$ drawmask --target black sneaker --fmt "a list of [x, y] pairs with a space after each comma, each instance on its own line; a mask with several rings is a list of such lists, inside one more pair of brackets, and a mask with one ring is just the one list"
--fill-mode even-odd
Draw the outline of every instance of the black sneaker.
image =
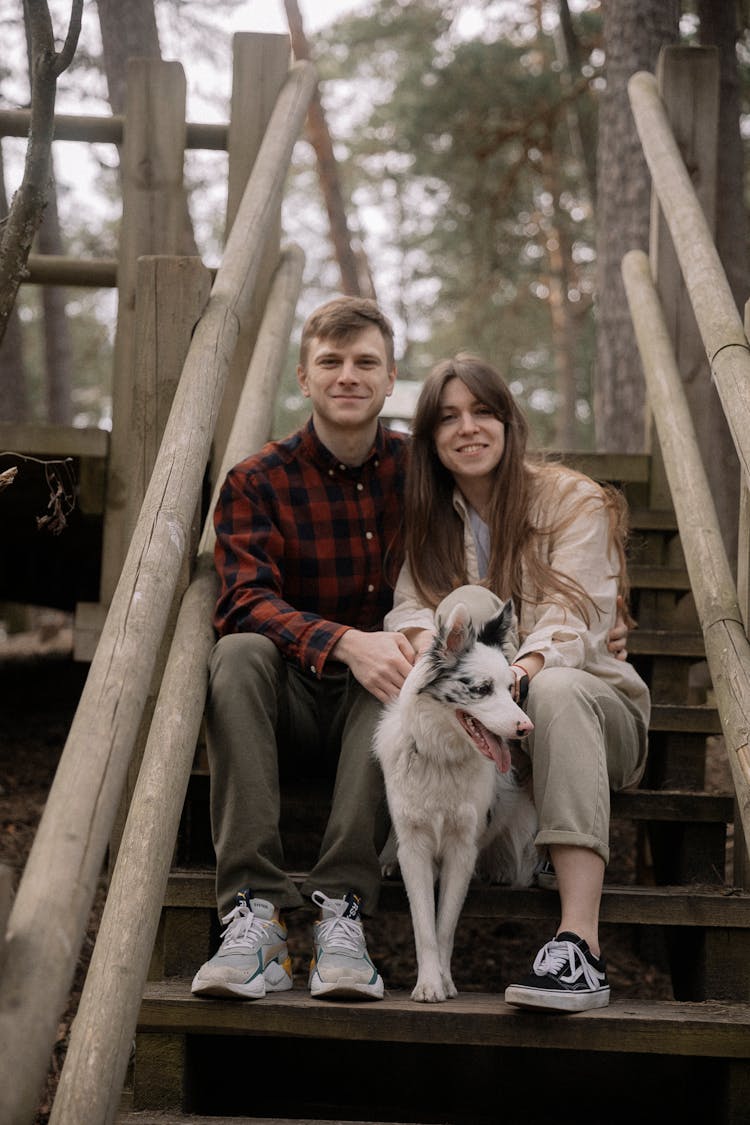
[[505, 1001], [509, 1004], [528, 1008], [575, 1012], [607, 1006], [609, 1002], [610, 992], [604, 959], [595, 957], [584, 940], [570, 932], [564, 932], [542, 947], [534, 962], [532, 972], [518, 984], [509, 986], [505, 993]]

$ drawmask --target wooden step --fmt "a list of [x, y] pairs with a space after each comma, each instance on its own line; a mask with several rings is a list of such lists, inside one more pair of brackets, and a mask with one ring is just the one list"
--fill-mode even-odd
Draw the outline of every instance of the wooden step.
[[687, 792], [683, 790], [659, 790], [635, 789], [613, 793], [611, 797], [611, 810], [614, 818], [654, 821], [674, 821], [690, 823], [732, 823], [734, 816], [734, 798], [730, 795]]
[[697, 660], [705, 659], [705, 649], [703, 637], [700, 632], [680, 632], [668, 630], [646, 629], [634, 629], [629, 633], [627, 644], [629, 652], [633, 655], [664, 656], [693, 658]]
[[408, 1125], [403, 1122], [345, 1121], [341, 1119], [325, 1120], [307, 1118], [249, 1117], [230, 1116], [224, 1117], [198, 1115], [164, 1112], [134, 1111], [119, 1115], [116, 1120], [118, 1125]]
[[[714, 928], [750, 928], [750, 893], [723, 886], [715, 887], [701, 885], [652, 887], [605, 885], [601, 909], [601, 922], [646, 925], [695, 926]], [[554, 923], [559, 913], [559, 901], [556, 893], [540, 888], [521, 889], [474, 883], [470, 888], [464, 907], [464, 916], [473, 918], [540, 919]], [[214, 872], [174, 871], [170, 874], [165, 899], [165, 907], [215, 910]], [[387, 880], [382, 885], [378, 913], [392, 911], [404, 912], [409, 908], [401, 881]], [[299, 886], [306, 877], [302, 874], [293, 874], [292, 878]]]
[[632, 1000], [615, 1001], [608, 1007], [573, 1016], [554, 1016], [513, 1009], [498, 995], [467, 992], [443, 1004], [425, 1005], [412, 1002], [407, 992], [393, 992], [377, 1003], [327, 1002], [313, 999], [305, 988], [297, 988], [250, 1003], [192, 998], [188, 979], [148, 983], [140, 1010], [139, 1032], [182, 1034], [280, 1035], [305, 1038], [398, 1041], [427, 1044], [455, 1044], [649, 1053], [750, 1059], [750, 1005], [709, 1002], [644, 1001]]
[[631, 507], [629, 515], [631, 531], [677, 533], [679, 529], [675, 513], [673, 509], [660, 510], [647, 508]]
[[690, 581], [687, 570], [681, 567], [672, 567], [655, 565], [636, 564], [628, 566], [628, 573], [632, 590], [669, 590], [685, 592], [690, 591]]
[[715, 708], [703, 705], [682, 705], [656, 704], [651, 708], [650, 730], [654, 731], [679, 732], [690, 732], [709, 735], [721, 734], [722, 730], [718, 712]]

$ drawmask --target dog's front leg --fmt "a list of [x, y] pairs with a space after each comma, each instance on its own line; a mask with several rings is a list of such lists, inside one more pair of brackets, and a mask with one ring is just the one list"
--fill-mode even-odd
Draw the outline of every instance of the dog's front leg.
[[410, 833], [407, 845], [400, 841], [398, 853], [399, 864], [409, 900], [417, 957], [418, 977], [416, 985], [411, 995], [413, 1000], [423, 1002], [438, 1002], [446, 999], [440, 966], [435, 921], [435, 903], [432, 850], [426, 837]]
[[447, 996], [452, 997], [458, 993], [452, 979], [451, 964], [455, 932], [477, 858], [477, 847], [472, 843], [462, 840], [456, 842], [456, 846], [446, 848], [441, 869], [440, 881], [439, 904], [437, 918], [437, 939], [439, 960], [443, 985]]

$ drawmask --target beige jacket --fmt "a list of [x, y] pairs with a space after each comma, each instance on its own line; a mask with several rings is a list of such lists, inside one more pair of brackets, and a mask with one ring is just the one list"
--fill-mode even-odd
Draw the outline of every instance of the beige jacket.
[[[524, 600], [519, 623], [520, 646], [517, 657], [534, 652], [541, 654], [547, 667], [574, 667], [583, 669], [606, 681], [632, 701], [648, 726], [650, 711], [649, 689], [629, 662], [617, 660], [607, 649], [607, 636], [616, 619], [616, 602], [618, 591], [616, 554], [610, 542], [608, 516], [602, 508], [585, 501], [597, 494], [596, 486], [584, 477], [562, 496], [548, 494], [540, 504], [538, 522], [546, 527], [570, 510], [578, 509], [578, 515], [556, 536], [547, 538], [543, 548], [544, 561], [560, 573], [574, 578], [594, 601], [600, 613], [591, 608], [589, 625], [571, 610], [552, 603], [532, 604]], [[384, 628], [391, 631], [419, 628], [434, 629], [434, 612], [418, 598], [407, 561], [403, 566], [396, 585], [393, 608], [385, 618]], [[463, 521], [468, 582], [479, 582], [476, 552], [465, 500], [457, 489], [452, 500]]]

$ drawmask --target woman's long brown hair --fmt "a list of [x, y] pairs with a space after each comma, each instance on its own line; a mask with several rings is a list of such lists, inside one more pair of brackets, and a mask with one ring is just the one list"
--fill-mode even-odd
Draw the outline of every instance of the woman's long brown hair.
[[[436, 365], [424, 382], [415, 414], [406, 489], [405, 534], [406, 554], [418, 594], [428, 604], [435, 607], [447, 593], [468, 581], [465, 560], [463, 522], [452, 502], [456, 482], [437, 456], [434, 437], [441, 413], [441, 398], [447, 382], [458, 377], [477, 401], [488, 407], [505, 425], [505, 451], [497, 468], [488, 519], [491, 547], [488, 572], [484, 583], [503, 598], [512, 597], [519, 611], [523, 600], [536, 604], [549, 600], [573, 610], [589, 625], [593, 601], [572, 575], [561, 574], [544, 562], [541, 549], [544, 538], [558, 534], [577, 517], [580, 508], [544, 527], [537, 522], [546, 491], [553, 489], [558, 502], [575, 489], [582, 476], [562, 466], [531, 462], [527, 456], [528, 424], [503, 379], [493, 367], [475, 355], [461, 353]], [[625, 558], [626, 512], [623, 498], [615, 489], [599, 487], [584, 504], [607, 509], [610, 531], [618, 556], [620, 593], [626, 598], [627, 582]]]

